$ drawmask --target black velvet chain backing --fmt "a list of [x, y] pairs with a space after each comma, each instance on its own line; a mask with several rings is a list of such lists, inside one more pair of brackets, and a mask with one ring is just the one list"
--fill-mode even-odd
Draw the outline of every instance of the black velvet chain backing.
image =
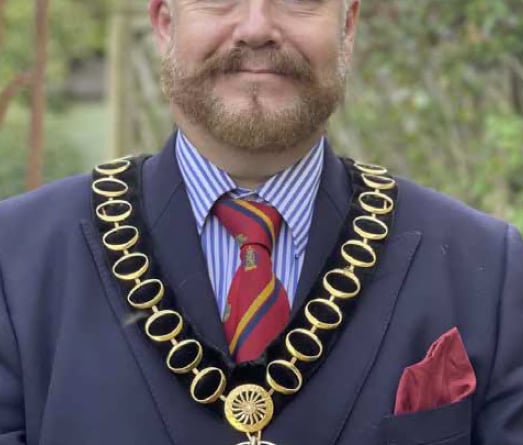
[[[198, 340], [203, 346], [204, 354], [199, 370], [212, 365], [223, 370], [227, 379], [227, 393], [240, 384], [251, 383], [266, 387], [265, 374], [267, 364], [276, 359], [290, 360], [291, 357], [285, 346], [285, 338], [288, 332], [296, 328], [310, 328], [310, 324], [305, 317], [304, 308], [307, 302], [315, 298], [330, 298], [322, 285], [322, 278], [327, 271], [337, 268], [348, 267], [340, 252], [341, 246], [350, 239], [362, 239], [353, 230], [353, 222], [356, 217], [369, 214], [361, 208], [357, 198], [362, 192], [371, 190], [362, 180], [362, 172], [357, 169], [351, 159], [343, 159], [352, 187], [351, 204], [346, 221], [315, 285], [294, 317], [285, 329], [268, 347], [263, 355], [256, 360], [238, 365], [227, 355], [206, 342], [177, 301], [176, 296], [164, 278], [164, 273], [155, 256], [143, 214], [142, 179], [142, 168], [147, 156], [130, 158], [131, 164], [129, 169], [116, 176], [129, 186], [129, 191], [121, 198], [130, 202], [134, 208], [132, 214], [123, 224], [137, 227], [140, 234], [140, 241], [130, 251], [143, 253], [149, 257], [150, 267], [142, 279], [155, 278], [160, 279], [165, 286], [166, 294], [158, 305], [159, 309], [171, 309], [180, 313], [184, 320], [184, 329], [177, 339], [181, 340], [190, 338]], [[310, 380], [314, 373], [328, 357], [330, 351], [334, 346], [345, 325], [350, 322], [361, 298], [365, 298], [365, 291], [375, 271], [387, 239], [380, 241], [369, 241], [378, 256], [377, 264], [370, 268], [356, 268], [355, 273], [360, 280], [362, 289], [359, 295], [353, 299], [336, 301], [344, 316], [342, 325], [334, 330], [316, 332], [324, 347], [323, 355], [316, 361], [311, 363], [297, 362], [296, 365], [303, 375], [304, 385]], [[100, 235], [100, 243], [104, 233], [115, 226], [105, 223], [97, 217], [94, 209], [106, 199], [92, 192], [93, 219]], [[274, 393], [275, 416], [294, 397]], [[144, 312], [128, 306], [130, 314], [137, 315], [139, 328], [144, 331], [145, 319]], [[169, 342], [162, 344], [154, 343], [159, 351], [160, 359], [165, 360], [171, 346]], [[114, 253], [103, 247], [106, 253], [107, 267], [112, 268], [113, 263], [122, 255]], [[115, 278], [124, 299], [133, 286]], [[189, 387], [193, 377], [192, 373], [186, 375], [172, 375], [184, 382], [189, 397]], [[389, 214], [377, 217], [388, 226], [390, 233], [394, 215], [393, 211]], [[207, 405], [223, 416], [222, 401]], [[381, 192], [396, 201], [397, 188]], [[93, 181], [105, 176], [93, 170]], [[144, 339], [150, 341], [144, 332]]]

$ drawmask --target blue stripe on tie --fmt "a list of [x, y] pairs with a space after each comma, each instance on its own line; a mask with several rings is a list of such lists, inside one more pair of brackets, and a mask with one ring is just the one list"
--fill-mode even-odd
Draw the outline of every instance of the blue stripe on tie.
[[243, 345], [249, 336], [258, 324], [261, 319], [266, 315], [276, 302], [278, 298], [281, 288], [281, 282], [278, 280], [276, 280], [276, 284], [273, 292], [270, 297], [266, 300], [249, 322], [242, 333], [239, 337], [235, 350], [230, 354], [234, 357]]
[[263, 229], [267, 236], [272, 245], [276, 241], [272, 239], [272, 235], [270, 230], [265, 221], [257, 215], [244, 207], [237, 204], [231, 200], [225, 200], [221, 202], [228, 207], [243, 214], [256, 222]]

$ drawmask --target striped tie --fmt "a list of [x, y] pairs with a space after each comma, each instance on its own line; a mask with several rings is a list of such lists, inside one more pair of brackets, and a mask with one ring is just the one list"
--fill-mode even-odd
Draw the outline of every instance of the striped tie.
[[227, 299], [227, 306], [223, 321], [230, 354], [238, 363], [256, 359], [261, 355], [269, 343], [280, 333], [288, 322], [290, 310], [286, 292], [282, 284], [273, 273], [271, 257], [273, 246], [281, 225], [281, 217], [277, 210], [267, 205], [243, 200], [222, 199], [215, 204], [214, 213], [223, 225], [239, 244], [241, 263], [233, 278]]

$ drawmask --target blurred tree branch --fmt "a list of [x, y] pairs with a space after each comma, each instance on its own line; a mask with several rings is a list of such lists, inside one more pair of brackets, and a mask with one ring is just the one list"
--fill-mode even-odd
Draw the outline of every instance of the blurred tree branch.
[[[21, 73], [15, 75], [9, 83], [4, 87], [0, 89], [0, 127], [4, 120], [9, 104], [18, 91], [30, 83], [30, 73]], [[0, 54], [2, 53], [5, 37], [5, 11], [7, 0], [0, 0]]]
[[29, 85], [31, 81], [31, 77], [30, 73], [22, 73], [16, 75], [0, 92], [0, 127], [3, 122], [6, 115], [9, 104], [11, 100], [18, 92], [22, 88]]

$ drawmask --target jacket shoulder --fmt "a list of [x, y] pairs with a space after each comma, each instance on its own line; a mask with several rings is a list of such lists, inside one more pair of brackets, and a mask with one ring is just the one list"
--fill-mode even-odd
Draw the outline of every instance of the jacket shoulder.
[[494, 233], [506, 234], [508, 223], [502, 220], [470, 206], [457, 199], [416, 183], [404, 178], [395, 178], [398, 183], [398, 200], [397, 223], [403, 230], [414, 230], [423, 231], [426, 235], [428, 227], [433, 234], [439, 233], [447, 235], [451, 234], [458, 235], [466, 233], [468, 235], [486, 235]]
[[89, 218], [91, 213], [90, 206], [90, 175], [79, 175], [70, 177], [51, 183], [29, 192], [0, 201], [0, 245], [18, 235], [22, 237], [45, 233], [49, 234], [49, 230], [59, 227], [63, 228], [82, 219]]

